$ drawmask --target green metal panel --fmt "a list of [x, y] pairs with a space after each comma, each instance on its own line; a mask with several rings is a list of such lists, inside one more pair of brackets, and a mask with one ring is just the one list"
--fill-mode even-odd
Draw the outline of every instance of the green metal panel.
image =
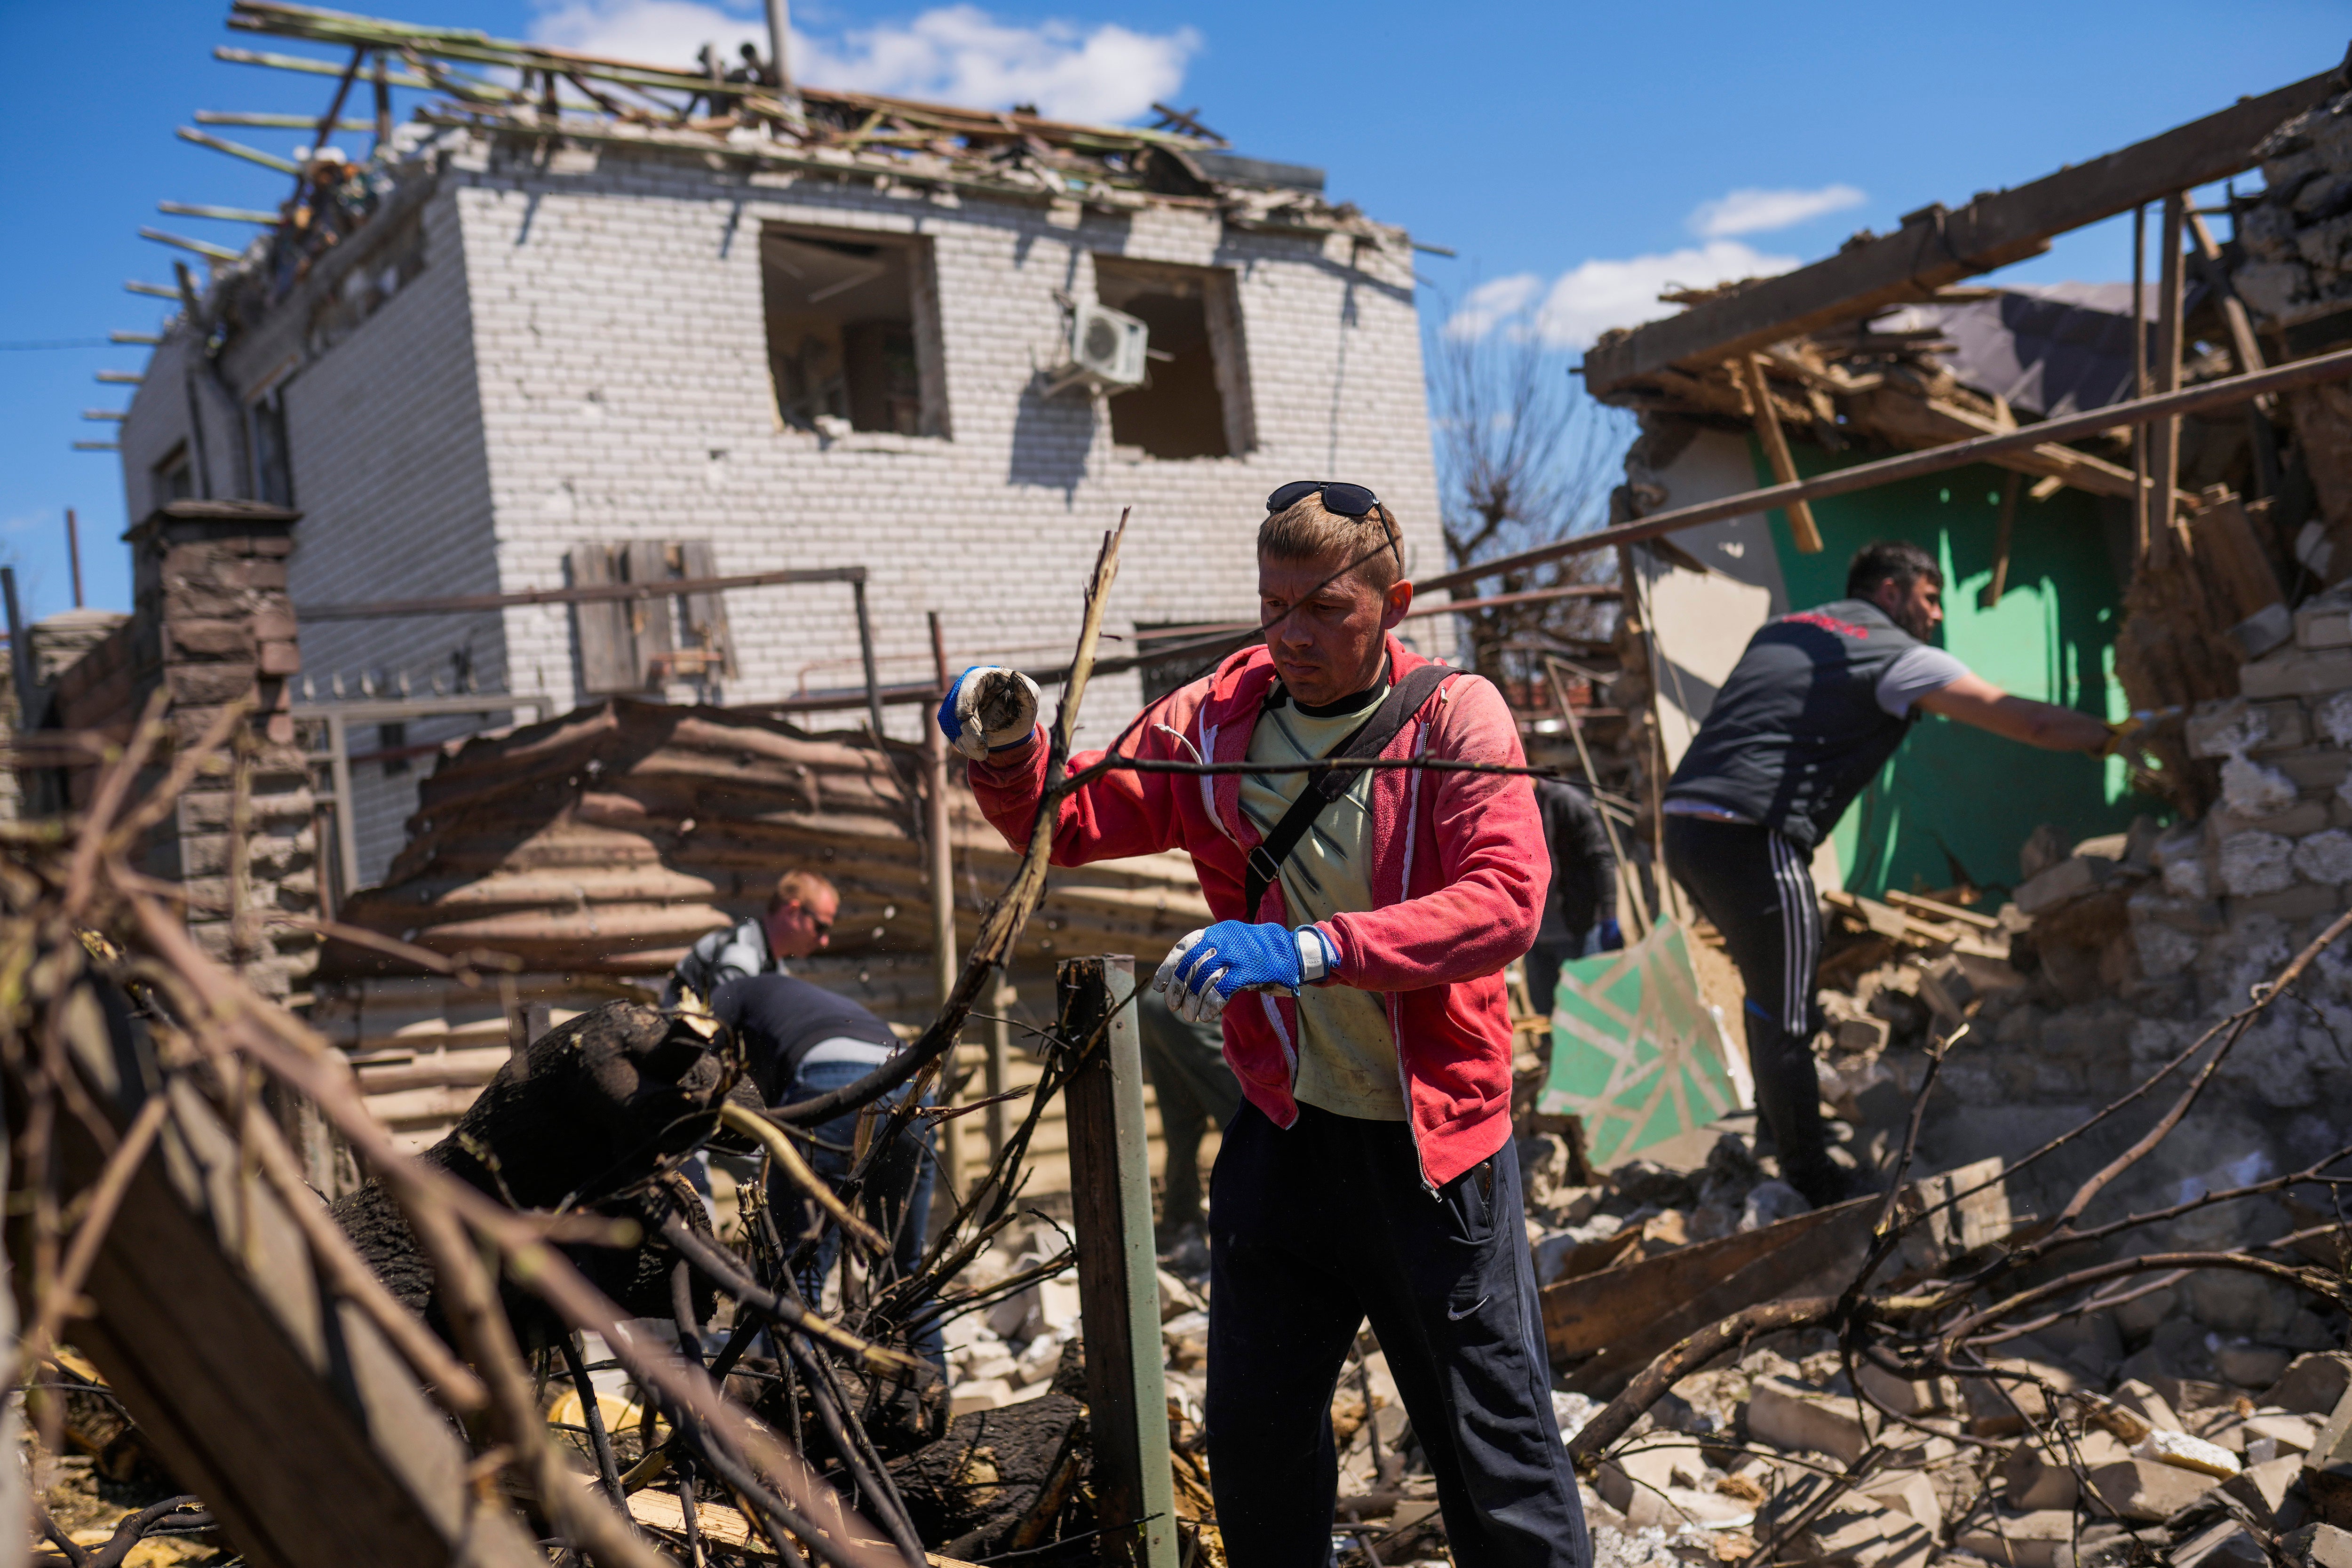
[[[2004, 470], [1981, 465], [1816, 502], [1813, 512], [1826, 548], [1817, 555], [1798, 553], [1782, 512], [1769, 515], [1791, 608], [1841, 598], [1850, 558], [1865, 542], [1889, 538], [1916, 542], [1939, 559], [1946, 580], [1942, 644], [1978, 674], [2005, 690], [2115, 719], [2128, 710], [2112, 663], [2121, 593], [2107, 538], [2106, 502], [2068, 488], [2038, 503], [2020, 494], [2006, 592], [1997, 607], [1979, 609], [1978, 591], [1990, 580]], [[2155, 804], [2130, 792], [2122, 763], [2041, 751], [1931, 715], [1924, 717], [1874, 784], [1864, 792], [1838, 826], [1832, 839], [1845, 888], [1857, 893], [2015, 882], [2018, 848], [2042, 822], [2053, 823], [2070, 841], [2119, 830]], [[1807, 477], [1866, 460], [1800, 446], [1793, 456]], [[1750, 441], [1759, 485], [1773, 482], [1759, 446]]]

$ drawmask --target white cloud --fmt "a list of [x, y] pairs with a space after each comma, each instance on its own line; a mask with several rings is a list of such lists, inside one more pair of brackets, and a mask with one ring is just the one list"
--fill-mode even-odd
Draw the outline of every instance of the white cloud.
[[[936, 6], [908, 20], [846, 30], [837, 37], [813, 38], [795, 27], [792, 42], [793, 77], [814, 85], [987, 107], [1034, 102], [1047, 117], [1092, 121], [1129, 121], [1179, 92], [1189, 60], [1202, 47], [1201, 36], [1189, 26], [1166, 34], [1141, 33], [1115, 24], [1081, 25], [1052, 19], [1033, 25], [1005, 24], [974, 5]], [[706, 41], [716, 45], [731, 61], [743, 40], [767, 51], [765, 26], [757, 15], [738, 15], [700, 0], [555, 0], [540, 5], [531, 29], [535, 40], [583, 51], [656, 63], [692, 62]]]
[[1482, 338], [1500, 324], [1521, 316], [1544, 290], [1544, 280], [1534, 273], [1522, 273], [1494, 279], [1475, 288], [1444, 324], [1447, 336], [1472, 340]]
[[1700, 205], [1689, 217], [1690, 231], [1704, 238], [1712, 239], [1781, 230], [1832, 212], [1857, 206], [1866, 199], [1864, 192], [1849, 184], [1835, 184], [1811, 190], [1744, 188]]
[[1799, 264], [1796, 257], [1767, 254], [1735, 240], [1716, 240], [1705, 246], [1620, 259], [1590, 259], [1560, 275], [1546, 289], [1532, 273], [1496, 279], [1474, 291], [1444, 326], [1450, 335], [1476, 338], [1501, 326], [1537, 331], [1551, 347], [1587, 348], [1604, 329], [1628, 327], [1672, 314], [1681, 307], [1663, 303], [1657, 296], [1667, 289], [1704, 288], [1736, 279], [1785, 272]]

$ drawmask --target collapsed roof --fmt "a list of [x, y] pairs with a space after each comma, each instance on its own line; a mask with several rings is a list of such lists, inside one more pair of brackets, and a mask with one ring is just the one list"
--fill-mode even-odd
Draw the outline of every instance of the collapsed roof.
[[[1050, 120], [1024, 106], [1005, 112], [934, 104], [908, 99], [776, 83], [773, 67], [751, 56], [730, 72], [706, 47], [703, 71], [647, 65], [492, 37], [473, 29], [419, 26], [266, 0], [234, 0], [231, 28], [348, 48], [348, 61], [219, 47], [220, 59], [337, 79], [313, 146], [288, 160], [191, 128], [181, 138], [295, 176], [295, 190], [276, 214], [164, 204], [163, 211], [268, 221], [268, 231], [244, 251], [147, 230], [147, 237], [198, 253], [233, 274], [266, 274], [272, 300], [299, 281], [315, 257], [364, 224], [400, 182], [433, 168], [437, 152], [482, 134], [550, 150], [566, 144], [687, 156], [712, 166], [790, 171], [893, 189], [964, 194], [1124, 212], [1167, 204], [1212, 210], [1234, 227], [1355, 236], [1370, 243], [1403, 245], [1403, 234], [1325, 198], [1321, 169], [1240, 156], [1188, 113], [1159, 106], [1159, 127], [1108, 127]], [[309, 129], [308, 121], [287, 115], [198, 114], [204, 124]], [[404, 125], [392, 121], [393, 89], [435, 92]], [[338, 130], [374, 133], [364, 160], [329, 145]], [[341, 118], [363, 90], [373, 95], [373, 121]]]

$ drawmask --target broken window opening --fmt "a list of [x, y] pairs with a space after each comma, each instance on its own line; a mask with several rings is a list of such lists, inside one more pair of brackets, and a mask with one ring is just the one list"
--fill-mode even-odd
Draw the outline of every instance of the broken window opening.
[[[640, 599], [581, 603], [573, 605], [581, 688], [591, 695], [623, 693], [657, 696], [674, 681], [698, 685], [701, 700], [719, 701], [719, 683], [735, 673], [722, 595], [691, 592]], [[709, 542], [634, 542], [575, 546], [566, 556], [572, 585], [708, 579], [719, 575]]]
[[158, 506], [194, 498], [195, 489], [193, 466], [186, 441], [182, 441], [172, 447], [165, 457], [151, 468], [152, 492]]
[[768, 225], [761, 235], [763, 302], [777, 416], [783, 425], [832, 437], [856, 431], [918, 436], [945, 433], [928, 319], [927, 256], [919, 242], [898, 237], [822, 234]]
[[290, 509], [294, 503], [284, 399], [285, 383], [281, 381], [249, 405], [254, 492], [258, 500]]
[[1253, 447], [1237, 297], [1232, 269], [1134, 261], [1120, 257], [1096, 258], [1096, 298], [1105, 306], [1136, 317], [1149, 328], [1150, 378], [1141, 387], [1114, 394], [1108, 400], [1113, 442], [1160, 459], [1233, 457]]

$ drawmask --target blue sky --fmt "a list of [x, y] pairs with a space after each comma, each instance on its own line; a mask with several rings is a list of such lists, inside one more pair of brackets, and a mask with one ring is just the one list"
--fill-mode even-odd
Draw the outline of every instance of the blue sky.
[[[1470, 299], [1528, 312], [1569, 346], [1669, 280], [1693, 284], [1826, 254], [1857, 226], [1885, 230], [1912, 207], [2021, 182], [2326, 68], [2344, 57], [2352, 8], [2312, 0], [2242, 0], [2227, 11], [2179, 3], [1982, 4], [1967, 10], [1817, 1], [1800, 11], [1743, 4], [1490, 4], [1439, 12], [1393, 0], [1339, 6], [1168, 0], [958, 5], [827, 4], [794, 7], [809, 79], [973, 101], [1036, 99], [1049, 112], [1112, 119], [1159, 95], [1191, 107], [1244, 153], [1326, 166], [1331, 193], [1460, 256], [1421, 258], [1431, 313]], [[217, 43], [318, 53], [226, 30], [226, 0], [0, 0], [0, 47], [41, 68], [20, 72], [0, 192], [16, 241], [0, 251], [0, 343], [102, 338], [112, 329], [152, 331], [169, 306], [122, 291], [125, 278], [168, 283], [173, 252], [136, 237], [142, 224], [241, 245], [249, 228], [155, 213], [157, 200], [271, 207], [287, 179], [173, 139], [194, 109], [321, 112], [331, 81], [213, 60]], [[90, 603], [128, 607], [121, 485], [111, 456], [71, 452], [72, 441], [111, 437], [80, 411], [125, 405], [125, 389], [94, 384], [97, 370], [139, 368], [143, 349], [0, 350], [0, 560], [14, 563], [36, 617], [70, 605], [62, 513], [78, 508]], [[755, 27], [758, 7], [696, 0], [385, 0], [378, 13], [684, 62], [704, 37]], [[2081, 232], [2003, 276], [2033, 280], [2128, 277], [2128, 218]], [[224, 132], [280, 154], [305, 138], [287, 132]]]

